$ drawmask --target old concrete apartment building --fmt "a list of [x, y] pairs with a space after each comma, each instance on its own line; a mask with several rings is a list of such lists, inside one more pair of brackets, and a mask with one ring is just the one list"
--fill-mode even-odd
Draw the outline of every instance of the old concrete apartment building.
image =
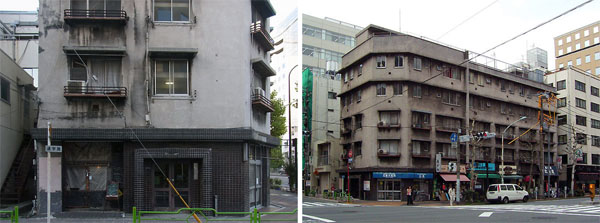
[[[545, 76], [545, 82], [557, 87], [558, 98], [558, 150], [559, 154], [562, 158], [562, 164], [563, 168], [560, 174], [560, 180], [562, 185], [570, 187], [573, 175], [575, 178], [575, 188], [579, 188], [581, 183], [600, 185], [600, 93], [599, 89], [600, 85], [600, 78], [577, 68], [571, 66], [554, 71]], [[574, 174], [572, 174], [572, 164], [576, 162]]]
[[303, 42], [302, 53], [303, 70], [310, 69], [312, 73], [312, 89], [310, 89], [310, 100], [303, 103], [311, 103], [311, 120], [305, 120], [311, 123], [310, 140], [304, 144], [309, 146], [310, 155], [305, 152], [305, 157], [310, 157], [308, 169], [304, 175], [307, 190], [313, 190], [318, 193], [331, 190], [332, 185], [338, 188], [337, 182], [341, 177], [334, 171], [342, 165], [339, 155], [341, 153], [339, 120], [340, 114], [340, 99], [336, 96], [340, 91], [341, 83], [340, 75], [336, 73], [340, 66], [343, 55], [355, 46], [355, 41], [354, 37], [362, 27], [329, 18], [319, 18], [303, 14], [302, 35]]
[[[52, 194], [52, 212], [57, 213], [78, 209], [131, 211], [134, 206], [139, 210], [171, 210], [184, 206], [164, 178], [169, 178], [182, 196], [193, 207], [210, 207], [222, 211], [247, 211], [252, 207], [269, 206], [269, 164], [268, 149], [279, 144], [277, 139], [269, 135], [271, 106], [269, 98], [269, 77], [275, 74], [269, 63], [269, 52], [274, 44], [269, 33], [269, 18], [276, 13], [268, 0], [221, 1], [159, 0], [40, 0], [40, 44], [39, 53], [40, 85], [39, 92], [42, 102], [38, 128], [32, 133], [37, 142], [38, 172], [38, 209], [45, 214], [47, 190]], [[44, 147], [47, 143], [47, 125], [51, 121], [51, 144], [62, 146], [62, 153], [46, 153]], [[48, 161], [52, 171], [50, 176], [46, 175]], [[50, 189], [46, 185], [47, 177], [51, 178]]]
[[[538, 112], [537, 92], [555, 92], [554, 88], [543, 83], [541, 78], [531, 77], [509, 64], [489, 58], [484, 59], [495, 61], [495, 67], [485, 65], [474, 60], [468, 63], [469, 72], [467, 76], [465, 58], [475, 58], [472, 52], [390, 30], [374, 25], [370, 25], [356, 35], [356, 46], [343, 57], [340, 73], [344, 76], [340, 94], [341, 100], [342, 141], [343, 151], [341, 159], [347, 163], [349, 150], [353, 152], [353, 160], [350, 166], [350, 192], [353, 197], [368, 200], [404, 200], [406, 187], [413, 186], [413, 191], [421, 191], [430, 194], [444, 183], [452, 185], [456, 180], [456, 173], [449, 173], [448, 163], [456, 161], [457, 155], [461, 156], [459, 170], [464, 173], [466, 148], [463, 143], [458, 151], [451, 147], [451, 133], [465, 134], [467, 127], [475, 133], [484, 131], [497, 133], [495, 138], [484, 140], [470, 150], [472, 161], [497, 167], [488, 173], [499, 178], [498, 172], [501, 156], [501, 132], [524, 115], [528, 118], [515, 124], [507, 130], [506, 139], [513, 139], [537, 123]], [[541, 169], [537, 168], [535, 152], [539, 146], [539, 125], [509, 146], [505, 140], [504, 158], [506, 182], [524, 182], [533, 177], [538, 183]], [[549, 135], [552, 147], [549, 154], [552, 158], [545, 161], [546, 165], [556, 160], [556, 126], [551, 126]], [[481, 184], [486, 175], [476, 171], [476, 175], [461, 174], [461, 182], [474, 177], [480, 178], [476, 184]], [[441, 154], [440, 170], [436, 171], [436, 154]], [[346, 175], [346, 167], [335, 170], [341, 175]], [[468, 107], [465, 94], [468, 86], [470, 94]], [[500, 179], [491, 179], [490, 183], [499, 182]], [[347, 187], [346, 179], [339, 184]], [[531, 176], [528, 169], [534, 164]], [[557, 176], [553, 174], [551, 181], [556, 181]], [[543, 144], [547, 149], [547, 137]], [[467, 106], [469, 118], [465, 117]]]
[[554, 46], [556, 58], [556, 66], [558, 69], [569, 66], [574, 66], [590, 74], [600, 75], [600, 21], [598, 21], [558, 36], [554, 38]]

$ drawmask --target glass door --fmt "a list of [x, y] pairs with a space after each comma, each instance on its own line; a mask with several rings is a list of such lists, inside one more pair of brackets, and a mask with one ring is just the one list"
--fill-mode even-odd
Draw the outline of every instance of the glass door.
[[185, 161], [184, 162], [168, 161], [158, 161], [158, 167], [154, 167], [153, 193], [154, 201], [154, 206], [156, 210], [175, 210], [179, 208], [184, 208], [185, 206], [181, 199], [170, 186], [163, 173], [168, 177], [179, 193], [188, 204], [190, 204], [189, 195], [190, 167], [190, 163]]

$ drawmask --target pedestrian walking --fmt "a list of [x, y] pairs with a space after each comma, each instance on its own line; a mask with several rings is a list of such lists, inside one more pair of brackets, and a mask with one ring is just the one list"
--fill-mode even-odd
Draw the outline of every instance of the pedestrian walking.
[[451, 187], [450, 188], [448, 191], [449, 197], [450, 197], [449, 202], [450, 200], [450, 206], [453, 206], [453, 202], [455, 198], [456, 194], [455, 193], [455, 189]]
[[412, 189], [410, 185], [407, 189], [407, 205], [409, 205], [413, 204], [412, 199]]

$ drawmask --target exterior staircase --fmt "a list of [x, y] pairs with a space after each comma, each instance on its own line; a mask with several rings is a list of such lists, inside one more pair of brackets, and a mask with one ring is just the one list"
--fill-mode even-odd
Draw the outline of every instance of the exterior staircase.
[[26, 134], [23, 138], [20, 149], [15, 158], [13, 162], [9, 172], [0, 191], [0, 203], [5, 204], [16, 204], [22, 201], [24, 191], [26, 187], [26, 184], [30, 177], [30, 171], [33, 165], [33, 160], [35, 156], [33, 138], [32, 140], [31, 136]]

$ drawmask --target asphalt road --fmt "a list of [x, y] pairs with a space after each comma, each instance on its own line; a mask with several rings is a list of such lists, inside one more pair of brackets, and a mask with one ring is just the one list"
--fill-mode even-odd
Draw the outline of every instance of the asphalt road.
[[538, 201], [525, 203], [495, 204], [460, 206], [439, 206], [435, 207], [427, 206], [351, 206], [303, 197], [303, 222], [309, 223], [354, 222], [367, 222], [371, 223], [384, 222], [512, 222], [600, 222], [600, 205], [579, 205], [583, 201], [589, 201], [589, 198], [546, 201]]

